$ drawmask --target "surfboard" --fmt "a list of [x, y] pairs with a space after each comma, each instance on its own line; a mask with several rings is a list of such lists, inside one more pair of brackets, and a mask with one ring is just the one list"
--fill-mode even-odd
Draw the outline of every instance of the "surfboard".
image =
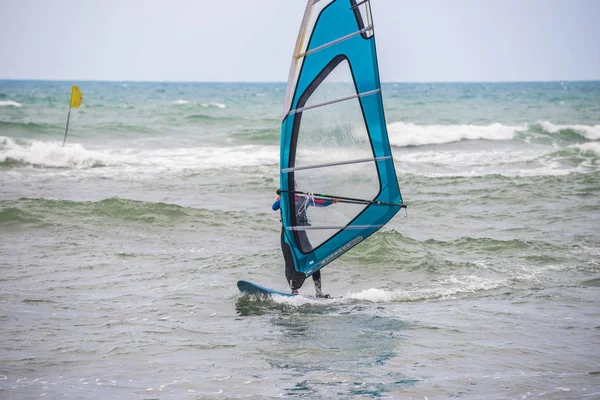
[[238, 289], [245, 294], [253, 294], [265, 296], [270, 296], [274, 295], [288, 297], [293, 297], [292, 293], [285, 293], [270, 289], [264, 287], [248, 281], [241, 280], [237, 282]]

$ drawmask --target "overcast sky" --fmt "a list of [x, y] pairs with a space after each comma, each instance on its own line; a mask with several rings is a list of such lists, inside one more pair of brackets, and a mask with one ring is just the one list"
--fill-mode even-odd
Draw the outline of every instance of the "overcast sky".
[[[0, 0], [0, 79], [118, 80], [149, 81], [286, 81], [293, 47], [307, 0]], [[382, 81], [417, 82], [464, 81], [600, 80], [600, 0], [371, 0]]]

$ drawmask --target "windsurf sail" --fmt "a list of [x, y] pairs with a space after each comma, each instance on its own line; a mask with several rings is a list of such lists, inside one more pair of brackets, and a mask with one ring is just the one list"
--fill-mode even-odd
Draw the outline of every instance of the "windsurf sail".
[[285, 98], [280, 147], [280, 187], [282, 219], [285, 242], [292, 254], [296, 270], [309, 276], [341, 255], [385, 225], [404, 206], [396, 175], [385, 122], [377, 61], [373, 24], [369, 0], [308, 0], [294, 52]]

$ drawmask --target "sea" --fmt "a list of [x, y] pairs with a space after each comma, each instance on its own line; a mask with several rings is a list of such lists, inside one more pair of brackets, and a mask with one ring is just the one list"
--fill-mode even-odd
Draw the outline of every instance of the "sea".
[[[245, 279], [276, 290], [287, 291], [280, 247], [280, 216], [271, 209], [279, 183], [279, 140], [286, 83], [65, 82], [4, 80], [0, 82], [0, 399], [357, 399], [600, 399], [600, 82], [388, 83], [382, 84], [387, 126], [403, 201], [408, 204], [385, 227], [322, 270], [323, 288], [333, 299], [316, 299], [310, 278], [295, 298], [242, 296], [235, 283]], [[67, 137], [65, 133], [72, 83], [82, 89], [83, 105], [71, 110]]]

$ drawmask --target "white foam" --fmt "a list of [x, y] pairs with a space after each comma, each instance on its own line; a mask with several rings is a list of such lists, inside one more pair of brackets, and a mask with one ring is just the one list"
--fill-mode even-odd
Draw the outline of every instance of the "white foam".
[[397, 167], [406, 173], [431, 177], [461, 176], [466, 177], [500, 174], [504, 176], [556, 176], [568, 174], [572, 171], [563, 165], [558, 160], [550, 155], [557, 149], [551, 148], [534, 148], [523, 150], [473, 150], [419, 151], [395, 154], [394, 159]]
[[511, 140], [517, 132], [523, 131], [527, 130], [527, 125], [508, 126], [498, 123], [487, 125], [417, 125], [413, 123], [395, 122], [387, 125], [390, 142], [393, 146], [403, 147], [406, 146], [416, 146], [448, 143], [463, 140]]
[[63, 148], [62, 143], [56, 142], [50, 142], [32, 141], [22, 145], [7, 137], [0, 137], [0, 162], [5, 162], [8, 160], [12, 160], [38, 166], [60, 168], [88, 168], [99, 164], [106, 165], [113, 165], [122, 162], [119, 156], [114, 155], [102, 152], [86, 150], [84, 147], [76, 143], [66, 144]]
[[356, 293], [349, 293], [343, 298], [370, 301], [376, 303], [387, 303], [397, 301], [419, 301], [424, 299], [428, 300], [454, 298], [458, 295], [494, 289], [506, 286], [508, 284], [506, 279], [489, 279], [471, 275], [458, 277], [454, 276], [449, 276], [439, 281], [429, 283], [425, 286], [421, 287], [417, 286], [409, 289], [405, 289], [387, 290], [372, 288]]
[[211, 107], [223, 109], [227, 108], [226, 107], [226, 105], [222, 103], [202, 103], [201, 106], [206, 108]]
[[175, 104], [179, 104], [177, 105], [184, 104], [188, 104], [189, 102], [189, 101], [181, 99], [177, 100], [173, 103]]
[[470, 168], [479, 167], [492, 167], [496, 168], [500, 165], [530, 163], [538, 158], [544, 153], [537, 150], [515, 150], [511, 151], [501, 150], [481, 150], [473, 151], [449, 150], [447, 151], [423, 151], [400, 154], [395, 156], [395, 160], [400, 163], [428, 164], [437, 167], [448, 166], [458, 168], [464, 171]]
[[18, 107], [22, 107], [22, 104], [19, 103], [14, 101], [9, 100], [7, 101], [0, 101], [0, 107], [8, 107], [10, 106], [20, 108]]
[[99, 165], [112, 166], [127, 166], [130, 170], [153, 171], [152, 173], [168, 171], [176, 172], [186, 170], [232, 169], [266, 166], [273, 166], [279, 163], [279, 146], [270, 146], [248, 145], [232, 147], [211, 147], [147, 150], [130, 149], [97, 151], [85, 149], [82, 145], [75, 143], [67, 143], [64, 148], [61, 142], [28, 141], [22, 144], [16, 143], [12, 138], [0, 136], [0, 162], [11, 160], [42, 167], [73, 168], [81, 169]]
[[[0, 162], [12, 160], [36, 166], [83, 169], [101, 165], [119, 167], [120, 173], [145, 175], [154, 174], [178, 174], [184, 171], [223, 170], [237, 170], [262, 168], [275, 169], [279, 163], [279, 147], [275, 145], [254, 145], [172, 148], [150, 150], [137, 148], [89, 150], [77, 143], [69, 143], [62, 148], [62, 141], [56, 142], [14, 140], [0, 135]], [[555, 176], [568, 174], [582, 168], [586, 171], [597, 170], [599, 165], [600, 143], [592, 142], [568, 146], [592, 161], [570, 166], [565, 164], [560, 156], [555, 155], [557, 149], [549, 146], [533, 146], [526, 148], [511, 146], [495, 149], [474, 147], [439, 149], [421, 148], [395, 151], [394, 158], [397, 170], [404, 174], [434, 177], [455, 176], [482, 176], [496, 174], [507, 176]], [[357, 158], [351, 150], [339, 149], [335, 153], [340, 159]], [[306, 163], [331, 156], [327, 153], [301, 154], [308, 157]], [[345, 169], [330, 169], [331, 174], [349, 170]]]
[[385, 303], [390, 302], [394, 300], [394, 292], [375, 288], [371, 288], [357, 293], [349, 293], [345, 296], [348, 298], [360, 300], [365, 300], [378, 303]]
[[[500, 123], [495, 123], [488, 125], [472, 125], [468, 124], [458, 125], [418, 125], [413, 123], [395, 122], [387, 126], [391, 144], [398, 147], [415, 146], [450, 143], [462, 140], [492, 140], [496, 141], [511, 140], [516, 133], [529, 130], [529, 125], [504, 125]], [[539, 121], [537, 122], [546, 133], [556, 133], [566, 129], [574, 130], [589, 140], [600, 140], [600, 125], [557, 125], [547, 121]]]
[[570, 266], [560, 264], [535, 267], [528, 266], [519, 268], [496, 265], [490, 266], [483, 263], [477, 263], [478, 267], [485, 276], [473, 275], [453, 275], [443, 276], [433, 281], [423, 281], [412, 285], [411, 287], [391, 290], [372, 288], [354, 293], [347, 293], [342, 299], [364, 300], [376, 303], [386, 303], [402, 301], [416, 301], [450, 299], [460, 296], [515, 286], [515, 280], [525, 285], [532, 284], [536, 285], [540, 282], [571, 268]]
[[306, 305], [329, 305], [337, 303], [342, 303], [345, 301], [344, 298], [339, 298], [321, 299], [314, 297], [307, 297], [301, 294], [296, 296], [272, 296], [271, 298], [275, 303], [283, 304], [294, 307], [298, 307]]
[[579, 133], [587, 139], [592, 140], [600, 140], [600, 125], [595, 125], [591, 126], [587, 125], [556, 125], [550, 122], [546, 121], [539, 121], [538, 123], [542, 126], [543, 130], [550, 133], [556, 133], [562, 130], [570, 129], [575, 131]]
[[143, 165], [152, 166], [157, 166], [169, 169], [202, 169], [200, 170], [226, 168], [235, 169], [249, 167], [275, 165], [279, 164], [279, 148], [275, 146], [244, 145], [246, 146], [224, 147], [209, 147], [174, 149], [155, 150], [142, 152], [135, 155], [135, 160], [129, 160]]
[[587, 143], [577, 144], [569, 146], [571, 148], [575, 148], [579, 150], [582, 154], [586, 155], [588, 154], [594, 156], [600, 156], [600, 142], [591, 142]]

